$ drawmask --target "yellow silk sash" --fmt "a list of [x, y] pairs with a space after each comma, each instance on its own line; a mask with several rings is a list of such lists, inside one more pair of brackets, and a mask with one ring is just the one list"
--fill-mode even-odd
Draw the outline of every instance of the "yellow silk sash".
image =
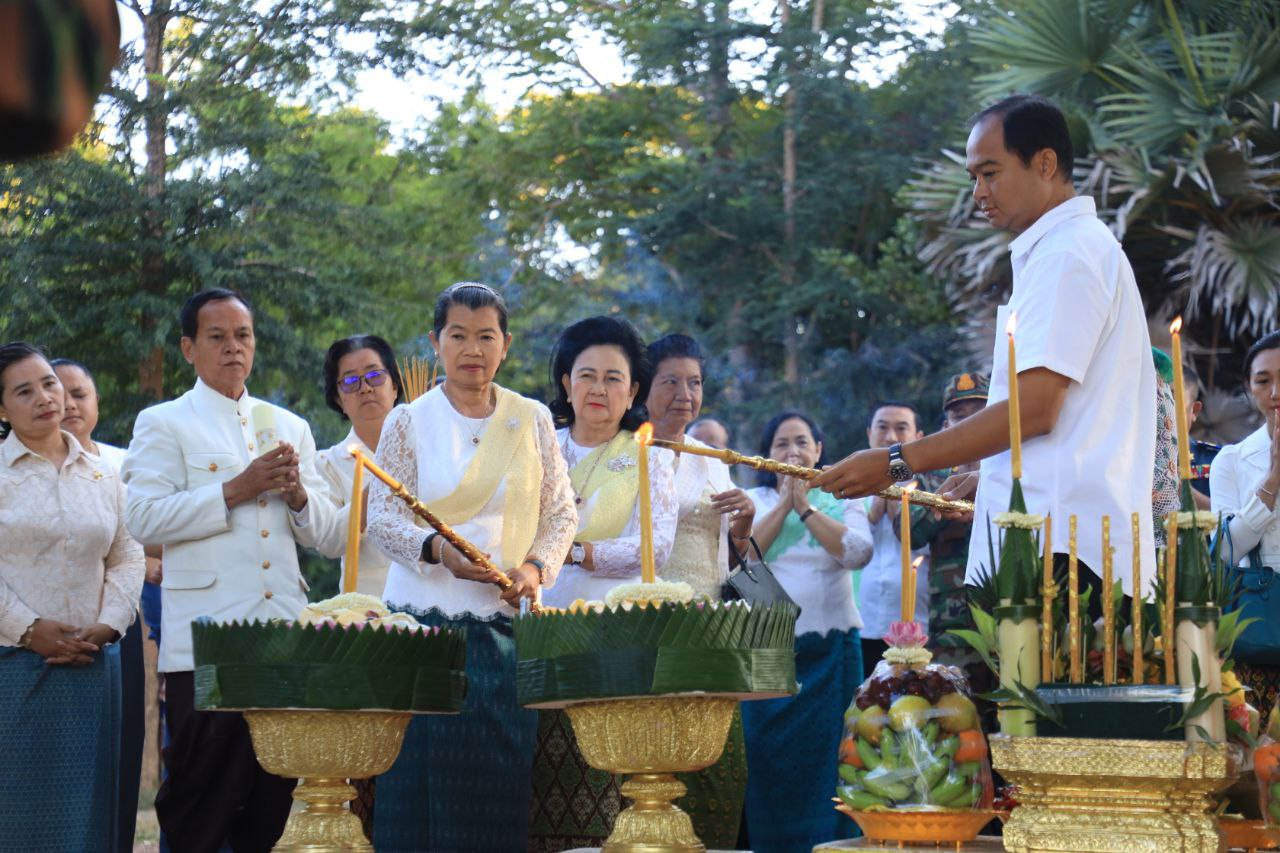
[[631, 431], [621, 430], [610, 442], [596, 448], [576, 464], [570, 472], [570, 479], [574, 490], [581, 498], [584, 504], [593, 496], [597, 496], [591, 507], [590, 519], [577, 533], [576, 540], [594, 542], [618, 538], [622, 532], [634, 511], [639, 490], [638, 457], [640, 450]]
[[449, 495], [428, 503], [428, 508], [451, 526], [471, 519], [490, 501], [505, 476], [506, 483], [503, 512], [502, 555], [509, 568], [520, 565], [532, 546], [540, 515], [541, 458], [537, 444], [535, 418], [538, 408], [534, 401], [495, 385], [497, 404], [489, 423], [482, 434], [479, 445], [456, 490]]

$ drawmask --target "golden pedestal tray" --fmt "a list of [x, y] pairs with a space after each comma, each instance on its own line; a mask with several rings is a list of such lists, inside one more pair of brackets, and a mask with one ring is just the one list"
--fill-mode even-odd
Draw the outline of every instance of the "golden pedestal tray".
[[373, 851], [359, 820], [345, 805], [357, 794], [348, 780], [365, 778], [387, 772], [398, 756], [411, 713], [387, 711], [341, 711], [290, 709], [244, 710], [259, 763], [266, 771], [283, 777], [300, 779], [292, 797], [307, 804], [305, 809], [292, 815], [274, 850], [314, 853], [333, 851]]
[[611, 773], [631, 776], [621, 787], [622, 794], [634, 801], [618, 815], [612, 832], [602, 848], [606, 853], [658, 853], [662, 851], [705, 851], [705, 847], [695, 834], [689, 817], [672, 802], [687, 791], [673, 773], [701, 770], [716, 762], [722, 754], [738, 698], [715, 695], [674, 695], [572, 703], [564, 708], [571, 721], [581, 754], [591, 766]]
[[994, 736], [989, 737], [993, 767], [1019, 787], [1018, 804], [1004, 827], [1005, 849], [1019, 853], [1058, 851], [1062, 853], [1215, 853], [1226, 848], [1213, 811], [1213, 794], [1228, 788], [1240, 770], [1233, 749], [1221, 745], [1167, 741]]

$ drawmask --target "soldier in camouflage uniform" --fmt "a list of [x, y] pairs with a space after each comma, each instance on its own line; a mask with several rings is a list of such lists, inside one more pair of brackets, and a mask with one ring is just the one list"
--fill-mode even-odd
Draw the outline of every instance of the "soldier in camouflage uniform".
[[[965, 583], [965, 575], [972, 522], [951, 521], [935, 518], [932, 511], [915, 506], [912, 510], [912, 542], [929, 543], [931, 559], [929, 579], [930, 594], [929, 623], [931, 639], [930, 648], [937, 662], [964, 668], [977, 687], [985, 683], [984, 666], [975, 652], [966, 645], [946, 635], [949, 630], [971, 627]], [[944, 431], [985, 407], [988, 393], [988, 378], [982, 373], [966, 372], [952, 377], [944, 388]], [[922, 476], [921, 488], [935, 492], [947, 477], [971, 468], [976, 470], [974, 466], [927, 473]]]

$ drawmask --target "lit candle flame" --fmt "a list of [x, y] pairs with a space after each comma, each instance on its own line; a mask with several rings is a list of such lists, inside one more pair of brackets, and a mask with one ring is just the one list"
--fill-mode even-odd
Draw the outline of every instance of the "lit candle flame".
[[1009, 336], [1013, 336], [1015, 334], [1016, 326], [1016, 312], [1010, 312], [1006, 325], [1006, 332]]
[[925, 559], [925, 555], [921, 555], [916, 557], [912, 563], [912, 569], [913, 571], [917, 570]]
[[1169, 326], [1171, 335], [1179, 334], [1182, 327], [1182, 318], [1180, 314]]
[[360, 447], [357, 443], [353, 443], [348, 446], [347, 450], [353, 457], [356, 456], [362, 452]]
[[649, 446], [652, 442], [653, 438], [654, 428], [652, 423], [646, 422], [636, 430], [634, 435], [635, 441], [644, 446]]
[[908, 482], [901, 485], [900, 488], [902, 492], [910, 492], [915, 490], [919, 487], [917, 482], [914, 480]]

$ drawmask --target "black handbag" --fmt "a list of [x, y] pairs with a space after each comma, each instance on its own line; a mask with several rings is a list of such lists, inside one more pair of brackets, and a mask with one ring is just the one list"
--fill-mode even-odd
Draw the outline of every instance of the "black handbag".
[[749, 541], [758, 559], [754, 561], [749, 560], [740, 553], [730, 539], [729, 548], [740, 564], [729, 576], [722, 589], [722, 598], [726, 601], [741, 600], [753, 605], [789, 604], [795, 607], [798, 614], [801, 609], [784, 589], [766, 562], [758, 545], [752, 536]]

